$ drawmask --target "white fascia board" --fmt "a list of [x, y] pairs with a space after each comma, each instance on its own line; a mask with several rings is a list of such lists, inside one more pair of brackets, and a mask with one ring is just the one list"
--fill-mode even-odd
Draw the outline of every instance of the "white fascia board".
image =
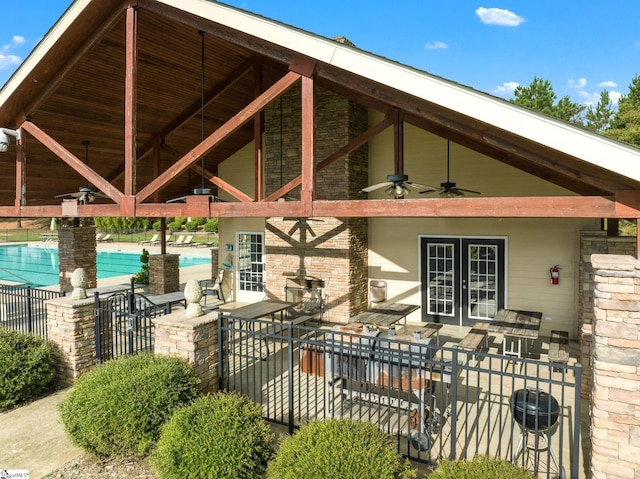
[[399, 90], [491, 125], [503, 130], [549, 147], [584, 161], [640, 181], [640, 150], [631, 147], [508, 102], [383, 58], [338, 43], [235, 8], [204, 0], [157, 0], [273, 43], [325, 63]]
[[437, 78], [402, 65], [396, 64], [374, 56], [343, 48], [338, 45], [331, 64], [337, 67], [368, 78], [375, 81], [488, 124], [590, 163], [640, 181], [640, 150], [577, 127], [480, 92]]
[[59, 39], [67, 29], [85, 9], [91, 4], [93, 0], [75, 0], [36, 46], [11, 77], [0, 92], [0, 105], [3, 105], [16, 91], [19, 86], [33, 69], [37, 66], [51, 48]]

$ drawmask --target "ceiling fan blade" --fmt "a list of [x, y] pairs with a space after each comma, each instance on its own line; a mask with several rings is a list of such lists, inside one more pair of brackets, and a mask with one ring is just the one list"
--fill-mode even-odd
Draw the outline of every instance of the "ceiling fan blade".
[[393, 182], [387, 181], [385, 182], [373, 185], [367, 187], [362, 189], [361, 192], [365, 192], [367, 193], [375, 190], [393, 185]]
[[79, 192], [73, 192], [57, 195], [56, 194], [55, 198], [79, 198], [83, 196], [83, 195], [87, 193], [85, 192], [77, 191]]
[[[424, 192], [431, 191], [435, 191], [439, 189], [435, 187], [418, 183], [408, 181], [404, 182], [405, 186], [410, 187], [415, 189], [424, 190]], [[421, 193], [423, 192], [422, 190]]]
[[455, 187], [451, 187], [453, 188], [443, 188], [441, 192], [439, 194], [444, 197], [457, 197], [464, 196], [464, 193], [459, 189]]
[[478, 191], [470, 190], [461, 188], [457, 188], [459, 191], [464, 192], [471, 193], [479, 195], [483, 194], [482, 193]]

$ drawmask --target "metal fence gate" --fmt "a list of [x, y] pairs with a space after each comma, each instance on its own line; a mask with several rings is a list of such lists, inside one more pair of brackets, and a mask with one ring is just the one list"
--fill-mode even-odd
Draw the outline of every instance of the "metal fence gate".
[[5, 328], [33, 334], [46, 339], [47, 338], [46, 307], [45, 302], [50, 299], [65, 296], [64, 292], [53, 291], [34, 288], [23, 285], [0, 285], [0, 325]]
[[165, 306], [151, 305], [148, 300], [129, 291], [102, 297], [98, 293], [94, 293], [94, 310], [96, 346], [96, 360], [98, 364], [120, 356], [130, 355], [145, 351], [153, 351], [154, 326], [151, 319], [165, 314], [166, 310]]
[[[347, 418], [374, 423], [397, 440], [399, 453], [413, 460], [435, 464], [443, 458], [472, 459], [477, 453], [505, 459], [536, 472], [538, 477], [552, 478], [579, 477], [581, 450], [580, 426], [581, 422], [580, 384], [582, 370], [580, 364], [571, 365], [553, 364], [542, 360], [513, 358], [498, 354], [478, 353], [472, 356], [456, 348], [441, 347], [430, 341], [418, 342], [385, 336], [368, 336], [332, 329], [308, 327], [279, 321], [256, 320], [221, 315], [218, 332], [220, 388], [240, 392], [261, 405], [266, 420], [288, 426], [290, 433], [311, 420], [330, 418]], [[544, 423], [544, 410], [554, 409], [553, 425]], [[535, 421], [523, 421], [522, 412], [536, 409]], [[529, 402], [522, 405], [523, 392]]]

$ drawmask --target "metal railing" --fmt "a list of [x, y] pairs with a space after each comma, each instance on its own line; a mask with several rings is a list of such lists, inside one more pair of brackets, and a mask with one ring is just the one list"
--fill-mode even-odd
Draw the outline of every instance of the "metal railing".
[[[502, 355], [478, 352], [473, 359], [463, 350], [438, 346], [428, 340], [412, 340], [357, 334], [266, 320], [250, 320], [221, 314], [218, 322], [220, 388], [240, 392], [262, 405], [264, 418], [269, 421], [288, 426], [290, 433], [311, 420], [339, 417], [372, 422], [397, 439], [399, 453], [410, 459], [427, 463], [436, 463], [443, 458], [460, 459], [482, 454], [506, 459], [536, 472], [539, 477], [578, 477], [580, 466], [580, 397], [581, 365], [554, 364], [539, 360], [511, 358]], [[527, 404], [522, 403], [522, 393], [533, 399]], [[527, 420], [534, 413], [534, 423]]]
[[130, 291], [103, 296], [96, 292], [94, 296], [94, 311], [96, 360], [97, 364], [122, 356], [131, 355], [144, 351], [153, 351], [154, 337], [154, 325], [151, 319], [171, 312], [170, 305], [153, 305], [145, 298]]
[[33, 334], [47, 339], [46, 308], [45, 301], [66, 295], [64, 292], [53, 291], [34, 288], [23, 285], [4, 285], [0, 284], [0, 326], [10, 329]]

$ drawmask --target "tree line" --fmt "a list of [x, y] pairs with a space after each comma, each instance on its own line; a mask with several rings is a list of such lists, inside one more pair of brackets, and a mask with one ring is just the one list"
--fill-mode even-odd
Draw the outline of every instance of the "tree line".
[[609, 92], [605, 89], [601, 92], [599, 100], [595, 105], [586, 106], [573, 102], [567, 95], [558, 100], [550, 81], [535, 76], [530, 85], [526, 86], [520, 85], [514, 91], [514, 98], [509, 101], [574, 124], [586, 129], [635, 146], [640, 146], [640, 75], [636, 75], [632, 80], [629, 86], [629, 92], [621, 97], [616, 108], [611, 100]]

